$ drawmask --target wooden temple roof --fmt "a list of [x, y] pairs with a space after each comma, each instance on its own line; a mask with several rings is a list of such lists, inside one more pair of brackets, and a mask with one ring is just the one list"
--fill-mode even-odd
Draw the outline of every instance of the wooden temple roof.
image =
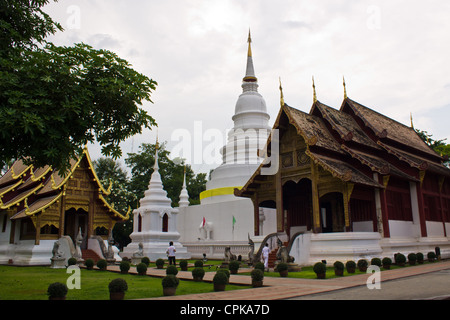
[[67, 182], [74, 173], [82, 160], [86, 160], [94, 182], [97, 186], [99, 195], [98, 199], [104, 203], [113, 219], [118, 220], [128, 220], [130, 210], [124, 215], [115, 210], [102, 195], [110, 195], [110, 189], [106, 190], [102, 185], [97, 176], [93, 167], [87, 148], [85, 148], [81, 156], [77, 159], [71, 161], [71, 168], [67, 175], [63, 176], [48, 166], [36, 169], [31, 165], [27, 165], [21, 160], [16, 160], [6, 173], [0, 177], [0, 210], [8, 210], [15, 209], [11, 219], [19, 219], [34, 215], [44, 210], [57, 201], [64, 195]]
[[[362, 166], [382, 175], [394, 175], [410, 181], [419, 181], [418, 175], [413, 175], [387, 159], [388, 154], [410, 167], [421, 171], [428, 170], [441, 175], [450, 176], [450, 169], [442, 164], [443, 159], [420, 138], [413, 128], [404, 125], [350, 99], [345, 97], [340, 110], [332, 108], [315, 99], [309, 114], [289, 106], [282, 100], [281, 108], [274, 125], [274, 129], [282, 129], [283, 127], [280, 122], [283, 114], [287, 116], [289, 123], [295, 127], [298, 134], [302, 136], [307, 146], [307, 155], [316, 163], [336, 177], [344, 181], [380, 188], [385, 188], [372, 178], [373, 174], [363, 173]], [[260, 175], [261, 168], [268, 165], [262, 163], [243, 188], [235, 190], [235, 195], [249, 197], [253, 193], [254, 187], [263, 179]], [[269, 137], [267, 144], [271, 143], [271, 137]]]

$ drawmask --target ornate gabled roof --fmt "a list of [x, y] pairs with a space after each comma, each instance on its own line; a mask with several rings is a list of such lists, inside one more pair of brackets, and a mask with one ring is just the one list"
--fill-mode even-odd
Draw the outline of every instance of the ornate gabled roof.
[[331, 125], [332, 129], [338, 133], [342, 140], [347, 141], [353, 141], [358, 144], [370, 147], [374, 149], [381, 150], [381, 148], [366, 135], [350, 115], [328, 106], [324, 104], [319, 101], [317, 101], [313, 106], [309, 114], [313, 114], [316, 109], [320, 112], [323, 118]]
[[368, 128], [370, 128], [379, 139], [383, 139], [387, 144], [389, 140], [404, 146], [408, 149], [412, 148], [434, 158], [440, 159], [442, 158], [425, 143], [417, 134], [413, 128], [402, 124], [363, 105], [348, 98], [346, 98], [342, 106], [341, 111], [344, 111], [344, 106], [348, 105], [355, 114], [355, 115], [361, 119]]
[[[289, 122], [296, 127], [298, 133], [303, 137], [308, 146], [317, 146], [325, 148], [325, 149], [334, 151], [338, 153], [343, 153], [340, 146], [332, 136], [321, 119], [315, 116], [301, 111], [284, 104], [282, 107], [282, 109], [285, 113], [289, 119]], [[277, 121], [275, 125], [278, 125]]]
[[85, 159], [92, 175], [94, 177], [93, 181], [99, 189], [99, 195], [98, 199], [108, 208], [113, 217], [119, 220], [127, 220], [129, 217], [130, 209], [125, 216], [116, 211], [102, 195], [109, 195], [111, 191], [109, 187], [107, 190], [103, 187], [96, 174], [87, 149], [86, 147], [78, 159], [71, 161], [71, 167], [68, 173], [64, 176], [53, 170], [48, 166], [36, 169], [32, 165], [26, 166], [23, 161], [19, 160], [14, 163], [4, 176], [0, 177], [0, 210], [6, 210], [18, 205], [17, 213], [11, 219], [18, 219], [33, 215], [44, 210], [55, 202], [64, 195], [66, 184], [77, 168], [82, 160]]

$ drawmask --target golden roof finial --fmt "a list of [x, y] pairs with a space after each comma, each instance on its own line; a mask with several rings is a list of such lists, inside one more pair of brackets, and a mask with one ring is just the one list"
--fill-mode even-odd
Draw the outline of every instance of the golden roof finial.
[[410, 116], [411, 128], [414, 129], [413, 121], [412, 112], [410, 112]]
[[314, 80], [314, 76], [312, 76], [312, 80], [313, 94], [313, 101], [314, 103], [317, 102], [317, 98], [315, 86]]
[[343, 75], [343, 79], [344, 93], [344, 99], [347, 99], [346, 85], [345, 81], [345, 77]]
[[159, 146], [158, 133], [158, 127], [157, 129], [156, 138], [156, 142], [155, 146], [156, 150], [159, 150]]
[[283, 91], [281, 83], [281, 77], [279, 77], [279, 81], [280, 85], [279, 87], [280, 91], [280, 105], [283, 106], [284, 104], [284, 100]]
[[251, 44], [252, 40], [251, 39], [250, 27], [249, 29], [248, 40], [248, 57], [252, 57]]

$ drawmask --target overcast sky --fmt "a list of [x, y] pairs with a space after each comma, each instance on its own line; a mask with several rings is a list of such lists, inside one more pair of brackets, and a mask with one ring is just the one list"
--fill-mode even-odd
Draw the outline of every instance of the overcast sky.
[[[194, 139], [194, 126], [201, 135], [209, 129], [224, 133], [222, 145], [226, 142], [226, 130], [233, 127], [232, 117], [237, 99], [242, 92], [241, 83], [245, 73], [248, 29], [251, 28], [253, 59], [260, 92], [266, 101], [272, 125], [279, 110], [279, 77], [281, 77], [285, 101], [288, 105], [309, 113], [313, 100], [311, 79], [314, 75], [318, 100], [339, 110], [343, 99], [342, 77], [345, 76], [348, 96], [358, 102], [407, 125], [412, 112], [415, 127], [429, 132], [437, 139], [450, 138], [450, 1], [366, 1], [324, 0], [316, 1], [284, 0], [247, 0], [60, 0], [47, 6], [46, 11], [66, 29], [49, 38], [56, 44], [64, 46], [83, 41], [98, 49], [102, 48], [111, 50], [132, 64], [133, 68], [158, 82], [158, 86], [152, 97], [153, 103], [145, 103], [144, 108], [157, 120], [159, 140], [168, 142], [169, 151], [180, 142], [171, 141], [173, 132], [187, 130]], [[125, 159], [128, 152], [138, 152], [140, 143], [155, 143], [156, 129], [128, 140], [122, 144]], [[196, 172], [207, 172], [216, 166], [203, 163], [192, 166]], [[89, 150], [94, 160], [101, 156], [98, 145], [90, 145]], [[203, 140], [203, 147], [210, 142]]]

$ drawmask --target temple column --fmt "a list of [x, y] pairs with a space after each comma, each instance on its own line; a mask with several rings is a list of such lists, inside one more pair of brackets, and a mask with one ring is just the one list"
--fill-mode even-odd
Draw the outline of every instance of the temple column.
[[425, 171], [421, 171], [419, 172], [420, 184], [418, 181], [416, 184], [416, 190], [419, 213], [420, 228], [421, 232], [421, 237], [427, 237], [426, 223], [424, 205], [423, 195], [422, 190], [422, 186], [423, 180], [425, 176]]
[[277, 232], [281, 232], [285, 231], [284, 218], [283, 197], [283, 193], [281, 179], [281, 170], [278, 170], [275, 176], [276, 194], [276, 203], [277, 225]]
[[345, 227], [345, 231], [348, 232], [352, 231], [350, 220], [350, 209], [349, 205], [352, 192], [353, 192], [354, 184], [352, 183], [348, 183], [344, 184], [343, 196], [344, 204], [344, 213]]
[[255, 236], [259, 236], [260, 234], [260, 229], [259, 212], [259, 208], [258, 197], [256, 193], [255, 194], [254, 198], [252, 198], [252, 200], [254, 208], [254, 234]]
[[318, 168], [316, 164], [312, 161], [311, 162], [311, 171], [312, 193], [312, 199], [313, 221], [313, 232], [316, 233], [321, 233], [322, 231], [320, 219], [320, 205], [319, 201], [318, 184]]

